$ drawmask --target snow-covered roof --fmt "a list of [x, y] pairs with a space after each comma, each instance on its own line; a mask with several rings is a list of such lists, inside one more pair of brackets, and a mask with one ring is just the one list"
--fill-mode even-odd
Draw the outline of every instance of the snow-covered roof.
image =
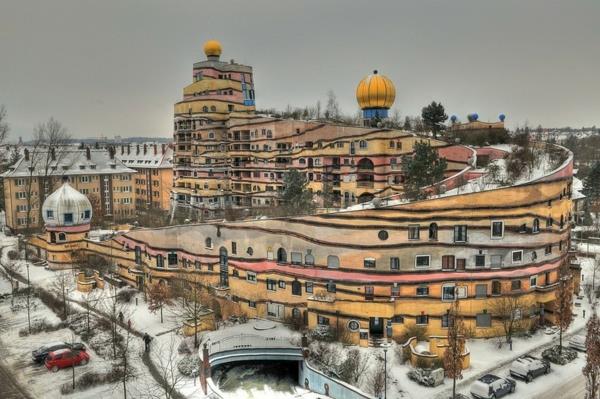
[[173, 150], [170, 146], [163, 144], [147, 143], [145, 144], [130, 146], [127, 145], [116, 148], [116, 157], [122, 161], [124, 165], [133, 169], [140, 168], [156, 169], [171, 168], [173, 167]]
[[587, 197], [583, 194], [584, 185], [582, 180], [574, 176], [573, 175], [572, 186], [572, 200], [579, 200]]

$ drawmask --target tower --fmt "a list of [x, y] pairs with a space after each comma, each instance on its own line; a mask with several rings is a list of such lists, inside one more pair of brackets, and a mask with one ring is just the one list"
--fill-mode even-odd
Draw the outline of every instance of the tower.
[[363, 122], [364, 126], [377, 126], [378, 122], [388, 117], [388, 111], [394, 102], [396, 93], [394, 84], [386, 76], [378, 74], [376, 69], [372, 74], [367, 76], [360, 81], [356, 90], [356, 96], [358, 104], [363, 112]]
[[92, 214], [92, 207], [88, 198], [65, 182], [62, 186], [46, 198], [42, 207], [42, 214], [47, 234], [45, 238], [48, 243], [54, 245], [55, 250], [47, 255], [49, 269], [58, 269], [71, 268], [73, 261], [73, 255], [79, 250], [78, 245], [89, 233]]

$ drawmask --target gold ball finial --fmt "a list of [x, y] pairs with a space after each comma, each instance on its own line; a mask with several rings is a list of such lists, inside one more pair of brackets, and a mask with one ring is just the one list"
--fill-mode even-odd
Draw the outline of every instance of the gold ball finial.
[[222, 52], [222, 48], [220, 42], [216, 40], [209, 40], [204, 43], [204, 47], [203, 48], [205, 53], [207, 57], [216, 56], [216, 57], [220, 56]]

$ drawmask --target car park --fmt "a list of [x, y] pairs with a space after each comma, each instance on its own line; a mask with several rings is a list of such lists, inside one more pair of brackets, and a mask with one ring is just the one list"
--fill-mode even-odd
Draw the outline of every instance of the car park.
[[516, 388], [516, 381], [509, 378], [505, 378], [490, 374], [486, 374], [472, 384], [470, 390], [471, 395], [476, 399], [494, 399], [499, 398], [514, 392]]
[[56, 342], [52, 342], [48, 343], [37, 349], [32, 352], [32, 357], [35, 363], [43, 363], [47, 357], [48, 353], [62, 349], [70, 349], [81, 350], [85, 351], [85, 346], [81, 343], [72, 343], [72, 344], [60, 341]]
[[527, 355], [519, 358], [512, 362], [509, 371], [511, 376], [522, 379], [529, 383], [535, 378], [541, 375], [548, 374], [551, 370], [550, 363], [546, 360]]
[[587, 351], [585, 342], [586, 340], [585, 336], [579, 335], [574, 335], [569, 341], [568, 347], [569, 345], [569, 347], [579, 351]]
[[53, 372], [57, 372], [60, 368], [72, 367], [78, 365], [84, 365], [88, 363], [90, 358], [86, 351], [82, 350], [75, 350], [66, 348], [55, 351], [49, 353], [45, 360], [45, 365], [47, 369]]

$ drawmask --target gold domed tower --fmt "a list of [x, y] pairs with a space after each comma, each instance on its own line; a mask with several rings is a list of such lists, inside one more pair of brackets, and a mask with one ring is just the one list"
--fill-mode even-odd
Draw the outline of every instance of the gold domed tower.
[[219, 60], [220, 56], [222, 52], [222, 47], [219, 41], [215, 40], [209, 40], [205, 42], [203, 47], [205, 54], [209, 60]]
[[372, 74], [367, 76], [360, 81], [357, 87], [356, 92], [357, 101], [363, 112], [363, 120], [365, 126], [371, 126], [375, 124], [379, 121], [388, 117], [388, 110], [394, 103], [396, 91], [394, 85], [390, 79], [385, 76], [380, 75], [376, 69]]

